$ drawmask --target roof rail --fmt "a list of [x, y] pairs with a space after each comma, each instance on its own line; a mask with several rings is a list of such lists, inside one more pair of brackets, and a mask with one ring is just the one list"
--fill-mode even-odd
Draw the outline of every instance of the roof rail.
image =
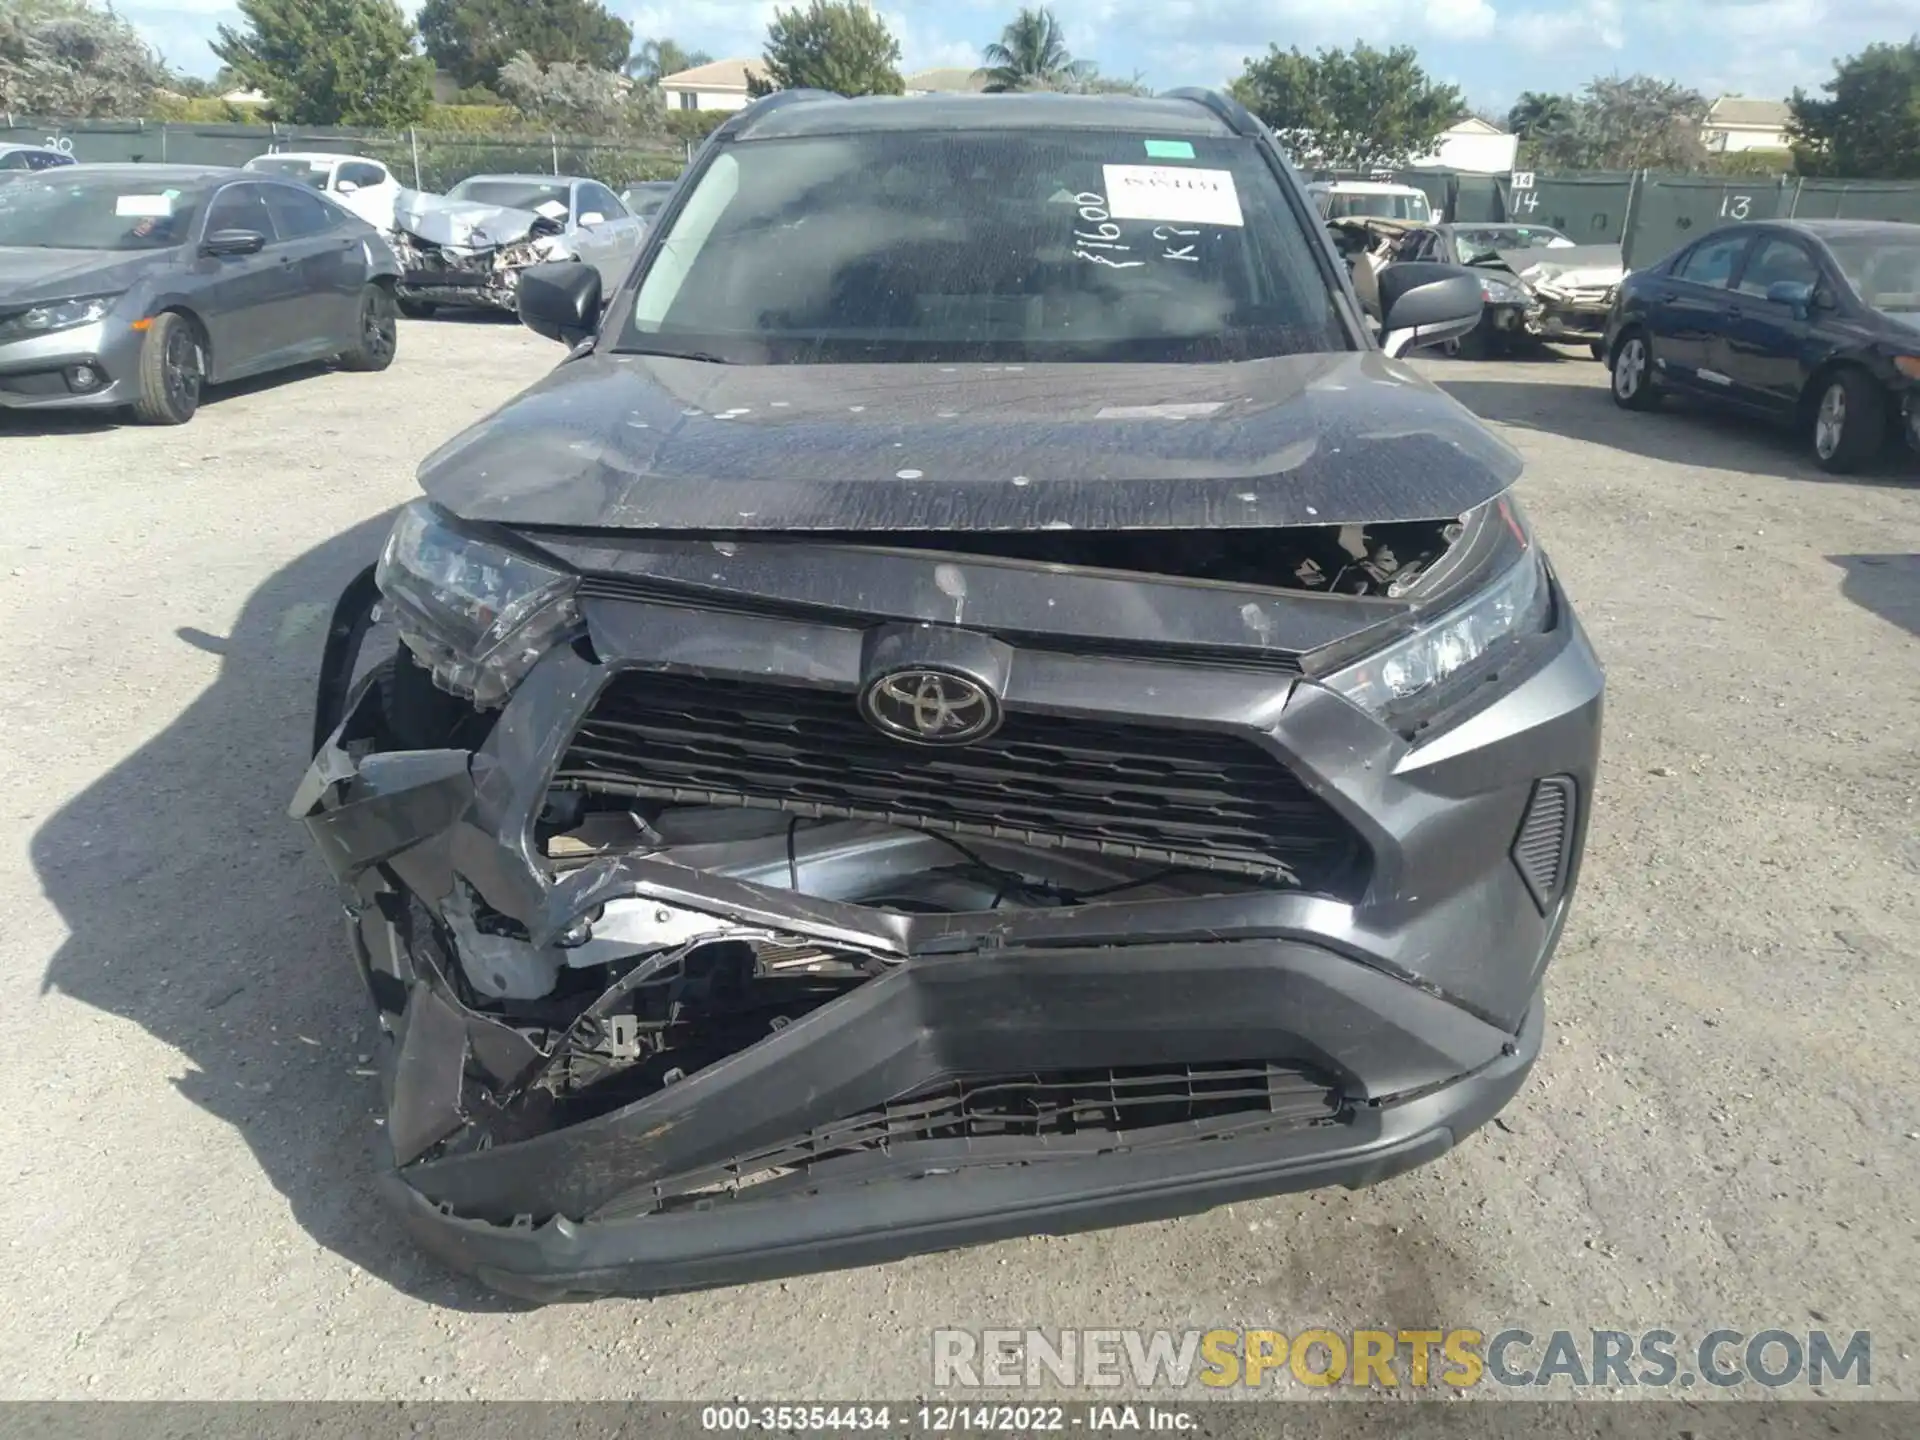
[[713, 132], [714, 138], [737, 136], [746, 132], [757, 119], [775, 110], [794, 103], [827, 100], [843, 100], [848, 98], [838, 93], [819, 89], [798, 88], [776, 91], [752, 101]]
[[1157, 98], [1188, 100], [1200, 104], [1227, 125], [1235, 134], [1250, 138], [1259, 138], [1263, 132], [1261, 124], [1255, 116], [1230, 95], [1205, 87], [1182, 87], [1161, 93]]

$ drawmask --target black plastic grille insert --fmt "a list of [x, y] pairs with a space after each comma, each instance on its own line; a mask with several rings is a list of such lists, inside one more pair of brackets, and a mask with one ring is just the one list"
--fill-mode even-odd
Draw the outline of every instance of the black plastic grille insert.
[[1354, 831], [1274, 757], [1245, 740], [1215, 733], [1010, 711], [996, 734], [970, 745], [937, 749], [897, 742], [871, 729], [845, 692], [628, 671], [613, 678], [571, 741], [556, 774], [555, 785], [680, 803], [752, 806], [805, 816], [870, 820], [952, 834], [1002, 839], [1041, 848], [1065, 848], [1241, 874], [1322, 891], [1349, 876], [1362, 850]]

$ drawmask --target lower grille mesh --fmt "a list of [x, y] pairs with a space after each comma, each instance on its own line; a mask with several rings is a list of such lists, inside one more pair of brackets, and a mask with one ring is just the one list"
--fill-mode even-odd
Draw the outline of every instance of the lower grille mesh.
[[747, 805], [806, 816], [871, 820], [963, 836], [997, 838], [1041, 848], [1067, 848], [1234, 873], [1325, 891], [1350, 873], [1361, 850], [1356, 833], [1276, 759], [1246, 741], [1219, 734], [1013, 712], [996, 734], [970, 745], [936, 750], [902, 743], [874, 732], [846, 693], [628, 671], [613, 678], [571, 742], [554, 779], [558, 786], [693, 804]]
[[1014, 1160], [1050, 1149], [1084, 1152], [1235, 1122], [1303, 1127], [1338, 1120], [1345, 1102], [1331, 1079], [1298, 1066], [1255, 1061], [993, 1075], [948, 1079], [810, 1132], [776, 1148], [740, 1157], [687, 1183], [654, 1187], [652, 1202], [671, 1206], [741, 1191], [836, 1160], [894, 1154], [901, 1145], [944, 1142], [987, 1159]]

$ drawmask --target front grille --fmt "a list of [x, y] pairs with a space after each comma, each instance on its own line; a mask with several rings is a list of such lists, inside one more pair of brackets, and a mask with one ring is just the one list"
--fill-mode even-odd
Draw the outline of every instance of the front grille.
[[1335, 1122], [1345, 1101], [1330, 1078], [1296, 1065], [1256, 1061], [1223, 1062], [991, 1075], [947, 1079], [804, 1134], [775, 1147], [729, 1160], [717, 1168], [652, 1188], [648, 1203], [669, 1206], [737, 1192], [858, 1155], [898, 1157], [902, 1146], [940, 1143], [943, 1163], [969, 1154], [983, 1161], [1033, 1159], [1036, 1152], [1085, 1153], [1249, 1125], [1298, 1127]]
[[615, 675], [573, 738], [554, 777], [556, 786], [690, 804], [740, 805], [811, 817], [868, 820], [944, 833], [1091, 852], [1246, 875], [1325, 891], [1348, 879], [1362, 851], [1356, 834], [1281, 763], [1245, 740], [1213, 733], [1013, 712], [993, 736], [966, 746], [932, 750], [887, 739], [867, 725], [848, 693], [632, 671]]
[[1543, 913], [1549, 909], [1564, 887], [1569, 860], [1575, 807], [1576, 788], [1571, 777], [1558, 776], [1538, 781], [1512, 849], [1513, 860], [1535, 902]]

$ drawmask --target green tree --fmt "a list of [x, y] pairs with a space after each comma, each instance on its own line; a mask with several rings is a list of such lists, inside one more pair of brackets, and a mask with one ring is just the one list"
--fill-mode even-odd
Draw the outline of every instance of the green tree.
[[503, 65], [522, 52], [538, 64], [573, 63], [601, 71], [622, 71], [632, 50], [632, 27], [595, 0], [426, 0], [419, 12], [419, 27], [426, 51], [436, 66], [454, 76], [459, 85], [494, 87]]
[[848, 96], [903, 94], [905, 85], [898, 69], [900, 46], [880, 18], [858, 0], [812, 0], [808, 8], [779, 11], [769, 26], [764, 75], [748, 72], [748, 93], [758, 97], [780, 89], [817, 88]]
[[1673, 81], [1640, 75], [1595, 78], [1574, 101], [1569, 123], [1534, 133], [1526, 147], [1527, 163], [1541, 168], [1623, 170], [1646, 168], [1682, 171], [1704, 169], [1708, 157], [1699, 131], [1709, 104], [1700, 93]]
[[1284, 52], [1272, 45], [1265, 57], [1246, 60], [1243, 74], [1231, 84], [1234, 95], [1279, 135], [1303, 165], [1344, 169], [1397, 168], [1434, 149], [1442, 132], [1468, 111], [1460, 90], [1429, 78], [1411, 47], [1397, 46], [1383, 52], [1358, 42], [1351, 52], [1328, 48], [1310, 56], [1295, 48]]
[[0, 0], [0, 111], [51, 116], [106, 117], [137, 116], [147, 109], [154, 90], [168, 79], [164, 64], [126, 20], [85, 0]]
[[220, 25], [212, 50], [245, 84], [269, 96], [276, 119], [305, 125], [341, 125], [388, 129], [409, 126], [424, 115], [431, 98], [431, 64], [414, 52], [412, 30], [394, 0], [237, 0], [246, 30]]
[[686, 51], [670, 38], [651, 38], [642, 43], [627, 59], [624, 68], [626, 75], [656, 85], [663, 77], [710, 63], [714, 57], [703, 51]]
[[1796, 87], [1791, 98], [1789, 129], [1800, 173], [1882, 179], [1920, 179], [1920, 35], [1902, 44], [1877, 44], [1836, 64], [1834, 77], [1822, 86], [1829, 99], [1814, 99]]
[[543, 66], [523, 52], [511, 58], [501, 69], [498, 80], [501, 93], [523, 115], [562, 130], [578, 134], [612, 131], [640, 132], [658, 129], [660, 118], [656, 91], [635, 84], [617, 72], [563, 61]]
[[1531, 141], [1568, 128], [1574, 123], [1577, 102], [1569, 95], [1528, 91], [1521, 94], [1506, 116], [1507, 129], [1523, 141]]
[[1068, 50], [1063, 30], [1050, 9], [1022, 9], [1003, 30], [998, 40], [984, 47], [982, 74], [989, 94], [1033, 90], [1066, 89], [1095, 80], [1096, 68], [1088, 62], [1076, 61]]

